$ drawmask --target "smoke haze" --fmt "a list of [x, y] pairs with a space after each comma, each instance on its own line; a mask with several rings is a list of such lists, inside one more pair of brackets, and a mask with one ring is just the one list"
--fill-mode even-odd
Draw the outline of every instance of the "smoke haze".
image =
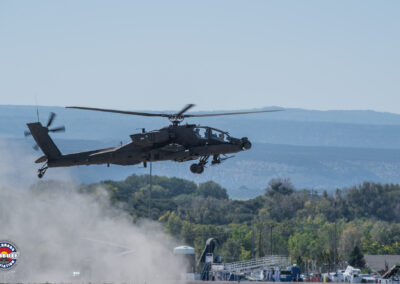
[[[68, 181], [68, 172], [60, 173], [64, 181], [49, 179], [46, 173], [45, 180], [32, 185], [35, 171], [34, 158], [14, 148], [10, 152], [0, 140], [0, 154], [2, 158], [0, 164], [0, 239], [12, 241], [19, 248], [20, 256], [15, 267], [9, 272], [0, 272], [0, 282], [69, 282], [73, 281], [149, 283], [164, 281], [168, 279], [176, 279], [179, 275], [181, 266], [172, 254], [173, 242], [155, 223], [134, 224], [129, 216], [118, 210], [111, 208], [105, 190], [100, 187], [96, 188], [94, 194], [79, 193], [79, 187]], [[73, 277], [74, 272], [80, 276]]]

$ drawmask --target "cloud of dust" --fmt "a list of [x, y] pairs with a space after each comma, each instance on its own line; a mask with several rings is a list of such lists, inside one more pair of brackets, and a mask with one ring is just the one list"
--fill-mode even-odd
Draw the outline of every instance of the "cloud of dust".
[[21, 254], [16, 266], [8, 272], [0, 271], [0, 282], [100, 282], [161, 283], [178, 278], [183, 267], [172, 254], [173, 242], [154, 222], [135, 226], [128, 215], [109, 206], [107, 194], [99, 187], [94, 194], [79, 193], [79, 187], [67, 181], [46, 180], [30, 185], [32, 168], [36, 168], [31, 159], [29, 164], [26, 154], [17, 151], [5, 153], [4, 142], [0, 142], [0, 222], [0, 238], [13, 242], [18, 248]]

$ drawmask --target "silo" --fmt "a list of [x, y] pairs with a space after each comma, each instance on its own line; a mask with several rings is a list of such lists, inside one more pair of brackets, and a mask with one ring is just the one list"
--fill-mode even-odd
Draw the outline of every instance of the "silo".
[[174, 248], [173, 253], [180, 261], [181, 263], [185, 265], [185, 269], [187, 273], [194, 273], [195, 271], [195, 250], [193, 247], [187, 246], [179, 246]]

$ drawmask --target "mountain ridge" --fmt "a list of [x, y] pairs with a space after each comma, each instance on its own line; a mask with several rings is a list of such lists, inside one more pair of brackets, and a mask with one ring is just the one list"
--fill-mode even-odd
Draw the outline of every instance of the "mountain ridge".
[[[185, 122], [212, 126], [230, 132], [232, 136], [247, 136], [253, 142], [279, 144], [285, 144], [309, 146], [330, 146], [376, 148], [387, 148], [400, 149], [400, 115], [373, 112], [373, 117], [369, 117], [370, 111], [344, 111], [348, 117], [334, 111], [325, 112], [321, 119], [319, 111], [310, 111], [291, 109], [281, 112], [238, 116], [189, 119]], [[129, 141], [129, 135], [144, 127], [149, 130], [158, 129], [170, 123], [166, 120], [152, 118], [88, 111], [68, 109], [60, 107], [39, 107], [41, 120], [45, 121], [49, 112], [52, 111], [58, 114], [56, 122], [67, 126], [67, 134], [58, 134], [65, 139], [81, 139], [104, 140], [116, 143]], [[36, 106], [0, 106], [0, 135], [4, 137], [17, 138], [26, 130], [26, 122], [36, 121]], [[367, 124], [366, 117], [376, 124]], [[329, 112], [329, 117], [325, 115]]]

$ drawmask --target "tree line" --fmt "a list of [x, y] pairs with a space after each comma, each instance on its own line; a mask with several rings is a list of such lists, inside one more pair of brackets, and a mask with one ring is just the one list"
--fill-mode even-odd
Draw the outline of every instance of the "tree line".
[[[288, 179], [274, 179], [266, 183], [265, 193], [258, 197], [246, 200], [238, 200], [230, 199], [225, 188], [212, 181], [198, 184], [184, 179], [153, 176], [151, 189], [148, 175], [132, 175], [121, 181], [106, 181], [99, 183], [107, 190], [112, 205], [128, 213], [134, 221], [148, 217], [161, 223], [167, 232], [184, 244], [195, 247], [198, 256], [209, 237], [217, 238], [221, 245], [216, 249], [226, 262], [236, 261], [273, 254], [289, 255], [293, 262], [303, 266], [312, 263], [326, 270], [333, 269], [335, 245], [337, 246], [337, 263], [354, 263], [354, 254], [400, 254], [400, 186], [396, 184], [383, 184], [368, 182], [348, 188], [338, 189], [334, 193], [320, 192], [308, 189], [296, 189]], [[94, 184], [84, 187], [84, 192], [92, 193], [99, 184]], [[151, 190], [150, 211], [148, 201]]]

